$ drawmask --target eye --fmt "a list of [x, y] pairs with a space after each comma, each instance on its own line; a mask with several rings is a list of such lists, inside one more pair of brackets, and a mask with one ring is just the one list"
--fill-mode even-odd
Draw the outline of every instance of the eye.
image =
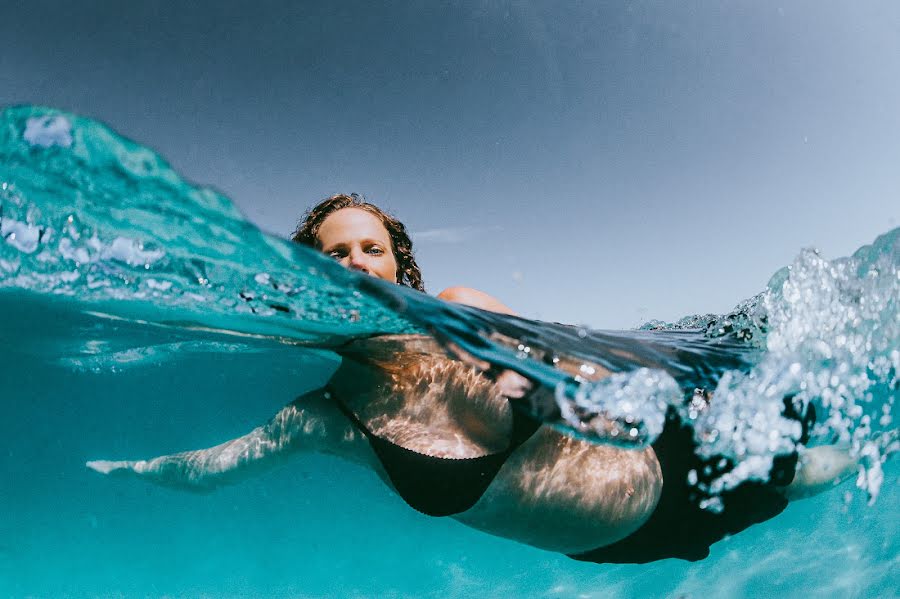
[[342, 259], [347, 255], [345, 250], [341, 249], [336, 249], [328, 252], [328, 256], [335, 259]]
[[382, 255], [385, 253], [383, 249], [377, 246], [372, 246], [366, 251], [370, 254], [375, 255]]

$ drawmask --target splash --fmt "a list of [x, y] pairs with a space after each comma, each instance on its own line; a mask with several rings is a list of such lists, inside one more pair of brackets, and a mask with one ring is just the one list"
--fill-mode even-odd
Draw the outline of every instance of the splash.
[[894, 424], [900, 364], [900, 313], [897, 306], [900, 295], [900, 229], [895, 229], [848, 257], [828, 261], [815, 250], [803, 250], [791, 265], [774, 274], [766, 291], [722, 316], [688, 317], [674, 324], [652, 322], [649, 328], [678, 330], [686, 323], [702, 322], [707, 337], [732, 336], [764, 347], [761, 358], [748, 372], [728, 371], [721, 376], [708, 409], [691, 416], [700, 454], [709, 459], [724, 455], [735, 464], [734, 468], [710, 481], [702, 490], [718, 494], [748, 480], [767, 480], [776, 456], [792, 453], [800, 445], [801, 425], [796, 419], [786, 417], [779, 405], [780, 398], [791, 397], [797, 413], [805, 413], [811, 404], [818, 415], [809, 444], [835, 444], [845, 447], [861, 464], [857, 485], [868, 493], [871, 503], [877, 498], [882, 480], [882, 463], [898, 449]]

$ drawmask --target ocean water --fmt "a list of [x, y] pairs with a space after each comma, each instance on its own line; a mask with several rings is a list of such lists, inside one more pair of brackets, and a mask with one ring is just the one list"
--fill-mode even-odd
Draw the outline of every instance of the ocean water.
[[[0, 360], [4, 416], [0, 421], [0, 596], [415, 597], [445, 596], [604, 597], [898, 596], [898, 529], [896, 400], [900, 367], [900, 230], [889, 231], [848, 258], [829, 259], [806, 249], [728, 315], [693, 315], [674, 323], [651, 321], [637, 331], [594, 331], [481, 313], [356, 275], [317, 254], [257, 231], [217, 192], [186, 183], [158, 155], [90, 120], [42, 107], [9, 108], [0, 115]], [[673, 559], [642, 565], [592, 564], [480, 533], [449, 519], [427, 517], [409, 508], [366, 469], [322, 455], [303, 455], [276, 470], [209, 494], [191, 494], [130, 480], [104, 478], [83, 466], [91, 458], [139, 458], [210, 446], [245, 433], [302, 393], [320, 387], [339, 364], [332, 348], [348, 340], [383, 333], [426, 333], [475, 357], [519, 372], [552, 390], [556, 402], [546, 416], [565, 431], [602, 443], [640, 446], [659, 435], [668, 409], [692, 423], [702, 457], [727, 457], [735, 467], [699, 481], [709, 510], [719, 509], [718, 495], [744, 481], [766, 479], [775, 457], [794, 450], [801, 436], [796, 422], [781, 416], [782, 397], [815, 406], [818, 417], [809, 445], [839, 443], [860, 460], [859, 476], [817, 496], [792, 503], [782, 514], [712, 545], [710, 557], [696, 563]], [[618, 373], [595, 384], [554, 369], [552, 356], [598, 363]], [[689, 400], [695, 386], [709, 389], [715, 398], [706, 411], [692, 411]], [[622, 425], [613, 429], [593, 427], [597, 415]]]

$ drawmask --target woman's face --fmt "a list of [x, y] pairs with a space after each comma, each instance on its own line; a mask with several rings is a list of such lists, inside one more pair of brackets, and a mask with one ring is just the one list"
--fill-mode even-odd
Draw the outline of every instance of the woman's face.
[[322, 222], [317, 235], [320, 248], [323, 253], [332, 257], [344, 266], [397, 284], [397, 263], [393, 251], [390, 236], [380, 219], [367, 211], [352, 207], [341, 209], [331, 214]]

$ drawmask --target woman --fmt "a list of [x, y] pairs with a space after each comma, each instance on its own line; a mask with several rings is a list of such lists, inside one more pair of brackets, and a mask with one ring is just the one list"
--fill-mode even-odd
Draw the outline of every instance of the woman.
[[[330, 256], [346, 267], [425, 292], [420, 270], [413, 256], [411, 240], [403, 224], [374, 205], [365, 201], [355, 194], [348, 195], [338, 194], [321, 202], [305, 214], [292, 237], [292, 241], [314, 248]], [[441, 292], [437, 297], [446, 301], [456, 302], [495, 312], [513, 314], [512, 310], [488, 294], [466, 287], [451, 287]]]
[[[787, 500], [771, 485], [759, 485], [742, 504], [739, 517], [701, 513], [696, 525], [709, 529], [705, 536], [698, 531], [678, 541], [670, 532], [686, 519], [683, 512], [692, 505], [684, 483], [693, 459], [691, 434], [672, 421], [654, 447], [632, 450], [588, 443], [532, 421], [511, 409], [507, 398], [515, 394], [516, 381], [503, 376], [490, 379], [477, 367], [450, 359], [432, 339], [422, 336], [384, 336], [350, 343], [338, 350], [343, 362], [325, 387], [294, 400], [261, 428], [219, 446], [141, 461], [89, 462], [88, 466], [102, 473], [134, 474], [157, 483], [200, 491], [232, 483], [291, 454], [306, 451], [328, 452], [371, 468], [411, 506], [429, 515], [452, 517], [474, 528], [538, 547], [600, 561], [647, 561], [664, 557], [701, 558], [707, 554], [709, 543], [781, 511]], [[424, 291], [421, 274], [412, 253], [412, 243], [402, 223], [355, 195], [335, 195], [308, 211], [291, 239], [322, 251], [347, 267], [378, 278]], [[440, 298], [509, 314], [510, 309], [489, 295], [463, 286], [442, 291]], [[610, 373], [596, 366], [594, 379]]]

